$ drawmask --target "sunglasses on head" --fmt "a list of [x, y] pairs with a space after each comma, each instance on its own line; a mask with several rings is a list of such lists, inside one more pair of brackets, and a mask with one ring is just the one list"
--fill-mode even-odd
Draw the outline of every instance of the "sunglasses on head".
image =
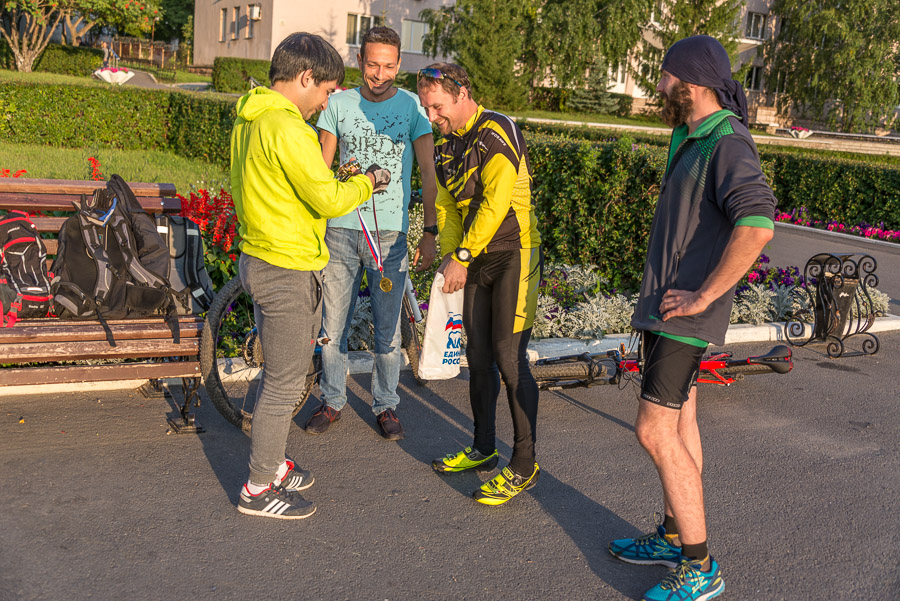
[[442, 79], [447, 79], [451, 81], [455, 84], [460, 88], [465, 87], [455, 79], [444, 73], [440, 70], [436, 68], [423, 68], [418, 71], [418, 76], [420, 77], [424, 76], [430, 78], [439, 80]]

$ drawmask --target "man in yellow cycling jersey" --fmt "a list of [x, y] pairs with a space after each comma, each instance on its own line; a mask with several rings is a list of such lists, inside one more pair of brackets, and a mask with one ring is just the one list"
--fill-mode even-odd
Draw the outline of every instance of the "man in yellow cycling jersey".
[[538, 397], [538, 388], [529, 368], [526, 351], [534, 319], [542, 268], [542, 257], [531, 191], [532, 183], [528, 153], [521, 131], [508, 116], [484, 108], [473, 99], [471, 83], [465, 69], [453, 64], [437, 63], [419, 71], [417, 84], [420, 101], [430, 121], [443, 134], [434, 147], [437, 190], [436, 209], [443, 259], [439, 272], [445, 277], [444, 293], [464, 289], [463, 325], [467, 335], [466, 353], [470, 378], [469, 392], [474, 421], [474, 442], [471, 446], [431, 462], [438, 473], [452, 473], [473, 469], [479, 471], [492, 470], [498, 463], [495, 435], [496, 405], [503, 377], [514, 425], [513, 452], [508, 466], [472, 494], [477, 501], [489, 505], [500, 505], [538, 482], [539, 470], [534, 450]]

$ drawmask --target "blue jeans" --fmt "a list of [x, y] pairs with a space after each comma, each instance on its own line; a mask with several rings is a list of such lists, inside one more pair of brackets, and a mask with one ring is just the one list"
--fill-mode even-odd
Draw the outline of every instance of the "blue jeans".
[[327, 227], [325, 241], [331, 257], [324, 271], [323, 335], [331, 341], [322, 347], [323, 371], [320, 382], [320, 388], [325, 402], [335, 410], [341, 410], [347, 401], [346, 382], [348, 363], [348, 337], [362, 276], [365, 271], [369, 286], [374, 324], [375, 357], [371, 388], [374, 399], [373, 412], [377, 415], [388, 409], [395, 409], [399, 402], [397, 391], [401, 361], [401, 338], [399, 322], [408, 264], [406, 234], [398, 231], [380, 231], [381, 247], [384, 259], [384, 276], [392, 280], [391, 292], [383, 292], [379, 286], [382, 275], [378, 270], [362, 231], [343, 228]]

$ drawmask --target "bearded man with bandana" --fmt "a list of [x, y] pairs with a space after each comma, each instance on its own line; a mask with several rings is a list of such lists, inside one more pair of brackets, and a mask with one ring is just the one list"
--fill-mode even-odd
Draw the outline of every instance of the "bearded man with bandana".
[[762, 172], [756, 148], [747, 127], [746, 97], [741, 86], [732, 79], [729, 55], [718, 41], [708, 36], [694, 36], [675, 43], [666, 53], [657, 90], [664, 100], [663, 119], [673, 130], [668, 160], [652, 225], [641, 289], [631, 326], [641, 332], [643, 364], [640, 403], [635, 427], [637, 439], [653, 460], [662, 484], [664, 519], [655, 532], [636, 538], [614, 540], [608, 548], [617, 559], [636, 564], [659, 564], [673, 568], [661, 583], [644, 593], [645, 601], [708, 600], [725, 591], [720, 568], [708, 551], [702, 481], [702, 451], [697, 419], [697, 376], [700, 362], [708, 344], [723, 345], [736, 286], [773, 236], [775, 198]]

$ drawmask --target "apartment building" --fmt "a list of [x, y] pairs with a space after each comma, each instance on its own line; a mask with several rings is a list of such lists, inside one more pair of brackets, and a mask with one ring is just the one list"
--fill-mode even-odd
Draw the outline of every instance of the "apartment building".
[[304, 31], [321, 35], [335, 47], [349, 66], [356, 66], [356, 57], [362, 35], [373, 25], [386, 25], [401, 34], [401, 62], [403, 71], [414, 71], [434, 61], [423, 53], [422, 42], [427, 26], [420, 16], [424, 9], [436, 9], [447, 4], [452, 4], [453, 0], [242, 0], [195, 0], [195, 13], [194, 64], [210, 65], [216, 56], [269, 60], [278, 44], [290, 33]]

